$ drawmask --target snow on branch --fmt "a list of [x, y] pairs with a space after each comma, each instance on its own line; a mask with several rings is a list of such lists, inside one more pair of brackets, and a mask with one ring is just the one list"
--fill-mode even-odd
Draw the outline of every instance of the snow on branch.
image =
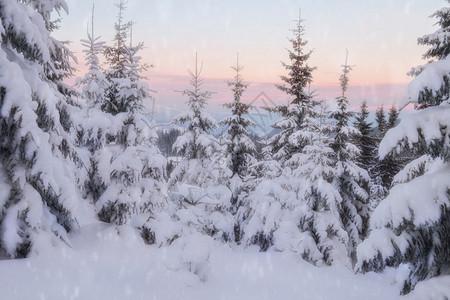
[[449, 144], [450, 126], [450, 104], [442, 104], [442, 105], [414, 112], [409, 115], [405, 115], [403, 119], [398, 126], [388, 131], [380, 144], [379, 151], [379, 155], [380, 159], [384, 159], [388, 154], [394, 151], [399, 152], [405, 148], [412, 149], [414, 145], [423, 142], [428, 148], [432, 143], [444, 139], [445, 144]]

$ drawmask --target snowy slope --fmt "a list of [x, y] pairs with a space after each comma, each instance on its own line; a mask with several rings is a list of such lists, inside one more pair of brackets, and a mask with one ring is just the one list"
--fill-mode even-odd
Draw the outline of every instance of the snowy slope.
[[298, 257], [282, 253], [261, 253], [254, 251], [231, 250], [228, 246], [217, 244], [211, 250], [206, 282], [200, 281], [196, 275], [182, 269], [179, 253], [173, 248], [160, 249], [142, 244], [142, 240], [131, 227], [119, 227], [102, 224], [92, 224], [83, 227], [81, 231], [72, 235], [72, 248], [60, 248], [50, 249], [44, 254], [25, 259], [0, 261], [0, 299], [7, 299], [228, 299], [347, 299], [398, 299], [398, 289], [392, 286], [386, 276], [371, 273], [364, 275], [355, 275], [343, 267], [317, 268], [303, 261]]
[[450, 295], [450, 275], [443, 275], [436, 277], [418, 283], [413, 291], [409, 294], [404, 297], [404, 300], [420, 300], [431, 299], [429, 300], [438, 299], [449, 299]]

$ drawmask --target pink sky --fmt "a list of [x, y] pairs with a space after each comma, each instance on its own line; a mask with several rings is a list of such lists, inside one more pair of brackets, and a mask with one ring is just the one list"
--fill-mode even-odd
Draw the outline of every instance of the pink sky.
[[[248, 102], [263, 91], [275, 101], [288, 101], [273, 85], [279, 81], [279, 75], [286, 74], [280, 62], [288, 60], [285, 48], [289, 46], [288, 38], [300, 5], [306, 29], [305, 38], [309, 41], [308, 49], [314, 49], [309, 64], [319, 67], [314, 73], [313, 88], [318, 90], [319, 97], [331, 101], [337, 96], [340, 67], [345, 58], [345, 49], [350, 49], [349, 63], [356, 66], [350, 75], [351, 79], [348, 95], [352, 105], [357, 105], [365, 98], [371, 106], [394, 104], [404, 96], [406, 85], [411, 79], [406, 74], [411, 67], [423, 63], [421, 56], [427, 47], [417, 46], [417, 37], [435, 31], [434, 20], [427, 17], [447, 3], [442, 0], [417, 1], [413, 0], [355, 0], [337, 1], [333, 0], [301, 1], [286, 0], [274, 1], [237, 1], [192, 0], [188, 2], [179, 0], [152, 0], [146, 1], [130, 0], [124, 19], [135, 21], [133, 41], [144, 41], [146, 47], [141, 54], [145, 62], [156, 65], [147, 74], [151, 88], [159, 92], [155, 95], [156, 103], [161, 107], [181, 108], [185, 100], [174, 90], [181, 90], [187, 87], [188, 81], [186, 70], [193, 67], [196, 51], [204, 65], [203, 72], [205, 87], [215, 92], [210, 105], [212, 110], [218, 108], [218, 104], [230, 99], [231, 95], [224, 81], [233, 77], [233, 72], [229, 66], [235, 63], [236, 52], [240, 52], [240, 61], [245, 67], [242, 75], [251, 84], [244, 97]], [[69, 1], [70, 14], [63, 17], [60, 30], [56, 33], [57, 38], [73, 40], [71, 47], [80, 61], [77, 67], [83, 71], [84, 65], [79, 39], [85, 38], [86, 27], [90, 17], [92, 1]], [[96, 10], [96, 31], [108, 44], [112, 40], [116, 9], [110, 0], [95, 0]]]

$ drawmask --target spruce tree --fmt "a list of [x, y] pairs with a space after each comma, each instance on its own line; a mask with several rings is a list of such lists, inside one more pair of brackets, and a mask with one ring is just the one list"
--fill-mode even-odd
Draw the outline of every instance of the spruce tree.
[[[281, 114], [281, 119], [272, 126], [280, 130], [278, 134], [269, 139], [268, 144], [263, 151], [268, 158], [262, 163], [258, 164], [257, 169], [271, 172], [257, 181], [255, 191], [249, 196], [250, 210], [244, 230], [244, 243], [248, 245], [258, 244], [263, 252], [273, 246], [279, 250], [290, 250], [300, 253], [309, 261], [317, 263], [322, 255], [313, 241], [301, 227], [301, 221], [304, 216], [299, 214], [302, 203], [302, 180], [294, 174], [300, 168], [302, 151], [310, 141], [309, 137], [304, 134], [311, 123], [318, 116], [317, 103], [306, 89], [312, 81], [312, 73], [316, 67], [310, 67], [307, 62], [312, 52], [304, 50], [308, 42], [304, 40], [304, 28], [302, 24], [303, 20], [298, 19], [293, 30], [293, 37], [289, 39], [292, 46], [288, 51], [290, 63], [282, 63], [289, 73], [280, 79], [284, 82], [276, 87], [291, 97], [289, 104], [276, 106], [271, 111]], [[300, 240], [306, 239], [301, 247], [292, 248], [290, 242], [286, 242], [290, 236], [298, 245]], [[309, 259], [308, 254], [309, 251], [314, 258]]]
[[246, 222], [243, 241], [246, 245], [257, 244], [263, 252], [270, 248], [280, 251], [290, 251], [299, 255], [306, 261], [319, 266], [341, 263], [348, 265], [350, 261], [347, 253], [348, 235], [342, 225], [339, 209], [342, 199], [333, 184], [337, 173], [335, 166], [334, 152], [331, 147], [330, 131], [332, 127], [327, 118], [325, 105], [320, 105], [315, 112], [313, 117], [308, 116], [304, 119], [303, 130], [298, 132], [305, 143], [302, 152], [293, 154], [291, 158], [285, 162], [286, 167], [282, 170], [276, 161], [271, 161], [269, 156], [264, 165], [269, 172], [262, 178], [257, 181], [258, 185], [248, 198], [252, 209]]
[[105, 43], [100, 40], [100, 36], [96, 37], [94, 30], [94, 4], [92, 8], [91, 26], [90, 31], [87, 32], [87, 39], [81, 41], [82, 46], [86, 48], [82, 51], [85, 53], [85, 63], [88, 68], [88, 72], [83, 77], [77, 81], [77, 86], [81, 87], [81, 98], [85, 101], [88, 108], [96, 108], [98, 109], [102, 107], [104, 101], [105, 91], [107, 84], [105, 77], [101, 69], [98, 55], [102, 53]]
[[[156, 146], [157, 135], [145, 114], [143, 102], [151, 99], [149, 87], [140, 73], [146, 70], [146, 65], [140, 63], [139, 51], [143, 48], [142, 42], [135, 46], [125, 44], [125, 40], [121, 40], [121, 46], [116, 48], [120, 55], [116, 65], [112, 65], [107, 74], [119, 74], [123, 77], [106, 77], [110, 87], [116, 85], [121, 89], [108, 90], [106, 103], [116, 103], [115, 107], [121, 109], [109, 111], [110, 104], [103, 106], [104, 113], [110, 113], [114, 115], [112, 126], [117, 128], [117, 134], [109, 136], [106, 147], [100, 152], [98, 165], [100, 176], [107, 187], [96, 203], [100, 220], [119, 225], [130, 223], [135, 216], [148, 216], [148, 220], [163, 209], [166, 205], [165, 186], [164, 179], [166, 164], [166, 160], [160, 153]], [[142, 229], [147, 242], [153, 242], [154, 238], [150, 228], [145, 225], [134, 222], [134, 225]], [[116, 36], [120, 36], [121, 27], [117, 25], [121, 23], [121, 17], [124, 8], [122, 0], [117, 6], [119, 10], [118, 21], [116, 27]], [[117, 94], [112, 94], [113, 90]]]
[[389, 129], [393, 128], [397, 125], [398, 121], [399, 113], [396, 107], [393, 105], [390, 110], [388, 116], [387, 128]]
[[105, 92], [106, 100], [102, 106], [102, 110], [115, 115], [119, 113], [128, 111], [128, 104], [124, 101], [125, 99], [118, 97], [121, 88], [120, 86], [122, 79], [126, 77], [125, 71], [127, 62], [126, 59], [127, 52], [126, 45], [127, 38], [130, 26], [130, 22], [125, 22], [123, 15], [128, 1], [120, 0], [114, 5], [118, 8], [118, 13], [116, 18], [116, 22], [114, 25], [115, 33], [113, 41], [113, 45], [104, 47], [104, 55], [109, 66], [105, 75], [108, 82], [108, 86]]
[[231, 110], [231, 116], [220, 122], [220, 124], [228, 127], [225, 133], [227, 146], [228, 164], [229, 167], [232, 172], [232, 176], [237, 175], [242, 179], [246, 177], [248, 174], [249, 165], [255, 162], [254, 156], [256, 153], [256, 148], [255, 144], [251, 138], [248, 130], [252, 123], [249, 119], [244, 117], [250, 113], [251, 105], [242, 102], [242, 95], [248, 86], [248, 84], [244, 83], [243, 78], [240, 72], [244, 69], [239, 63], [239, 56], [236, 65], [236, 66], [231, 67], [236, 73], [233, 81], [227, 81], [227, 84], [233, 93], [233, 99], [231, 103], [224, 104], [225, 107]]
[[[418, 44], [431, 47], [423, 54], [423, 59], [436, 62], [435, 66], [439, 69], [445, 67], [450, 51], [449, 45], [450, 35], [450, 13], [447, 8], [441, 8], [429, 17], [437, 19], [436, 24], [440, 26], [435, 32], [418, 38]], [[433, 88], [435, 86], [424, 86], [420, 85], [420, 81], [413, 80], [410, 85], [412, 92], [409, 96], [409, 100], [414, 103], [417, 109], [421, 109], [438, 105], [445, 101], [448, 101], [448, 96], [450, 92], [450, 75], [444, 74], [441, 79], [441, 84], [439, 89]], [[414, 77], [419, 76], [422, 72], [431, 73], [430, 69], [428, 64], [412, 68], [408, 74]]]
[[375, 114], [378, 133], [379, 136], [381, 136], [380, 141], [388, 129], [387, 121], [386, 120], [386, 116], [383, 105], [382, 105], [378, 107]]
[[381, 177], [378, 174], [378, 156], [377, 151], [380, 140], [375, 136], [373, 127], [372, 126], [373, 122], [368, 122], [369, 112], [367, 108], [367, 102], [364, 100], [361, 104], [361, 110], [356, 116], [355, 127], [359, 130], [359, 134], [354, 137], [356, 146], [361, 150], [358, 156], [357, 163], [360, 167], [369, 172], [370, 181], [369, 182], [369, 209], [372, 209], [377, 206], [380, 201], [387, 195], [387, 188], [383, 184]]
[[[280, 240], [282, 236], [288, 239], [297, 232], [299, 240], [290, 241], [291, 247], [297, 243], [304, 245], [298, 249], [293, 248], [302, 255], [303, 259], [316, 265], [330, 265], [338, 262], [349, 266], [348, 250], [349, 236], [344, 225], [346, 225], [342, 218], [343, 201], [348, 200], [341, 195], [335, 185], [336, 177], [340, 175], [340, 170], [336, 168], [335, 153], [332, 148], [334, 140], [330, 138], [331, 125], [327, 115], [327, 110], [323, 102], [315, 118], [306, 118], [305, 127], [302, 133], [306, 142], [305, 146], [300, 154], [295, 154], [287, 163], [297, 166], [288, 177], [283, 185], [291, 185], [301, 203], [293, 205], [292, 216], [297, 228], [292, 232], [289, 227], [284, 225], [288, 220], [283, 221], [279, 228], [275, 233], [275, 245], [282, 244]], [[300, 217], [298, 221], [295, 217]]]
[[196, 57], [196, 66], [194, 71], [188, 70], [190, 77], [190, 84], [193, 89], [186, 89], [181, 93], [188, 98], [187, 104], [189, 111], [178, 116], [172, 122], [187, 126], [184, 134], [179, 137], [173, 146], [174, 150], [176, 150], [177, 154], [187, 159], [211, 159], [216, 149], [216, 140], [211, 133], [216, 127], [216, 121], [205, 111], [207, 103], [213, 93], [202, 90], [203, 80], [200, 76], [202, 71], [202, 66], [198, 67], [197, 56]]
[[[401, 156], [392, 154], [387, 156], [382, 160], [378, 162], [378, 167], [381, 171], [381, 182], [384, 188], [388, 189], [392, 186], [394, 177], [402, 168], [404, 165], [404, 161], [408, 159], [405, 155]], [[398, 124], [398, 118], [399, 114], [395, 106], [392, 106], [389, 111], [388, 118], [386, 125], [387, 126], [386, 130], [393, 128]]]
[[383, 186], [381, 177], [376, 175], [377, 170], [376, 166], [378, 162], [377, 148], [379, 143], [379, 141], [374, 134], [372, 126], [372, 122], [368, 122], [369, 112], [367, 108], [367, 102], [364, 100], [361, 104], [360, 112], [355, 117], [356, 120], [354, 124], [359, 131], [358, 135], [354, 136], [355, 143], [360, 150], [360, 153], [356, 162], [362, 168], [368, 171], [370, 179], [369, 184], [369, 209], [373, 209], [387, 194], [387, 188]]
[[176, 117], [173, 122], [184, 126], [184, 132], [179, 136], [174, 144], [173, 148], [181, 160], [173, 171], [169, 180], [169, 187], [173, 199], [178, 205], [177, 215], [182, 225], [182, 235], [190, 236], [197, 233], [205, 234], [226, 241], [234, 238], [234, 220], [229, 212], [230, 206], [231, 192], [227, 186], [230, 174], [226, 165], [226, 157], [224, 145], [213, 136], [212, 131], [217, 127], [216, 122], [205, 110], [208, 101], [213, 93], [202, 89], [203, 80], [200, 76], [202, 71], [202, 66], [199, 67], [196, 56], [195, 71], [188, 70], [191, 88], [181, 92], [187, 97], [188, 111]]
[[[255, 193], [249, 197], [250, 205], [250, 210], [244, 230], [244, 241], [247, 245], [258, 244], [263, 252], [274, 245], [274, 232], [279, 228], [281, 219], [275, 220], [267, 216], [277, 216], [281, 218], [282, 212], [291, 209], [292, 205], [287, 205], [294, 200], [286, 195], [295, 195], [299, 182], [293, 185], [285, 184], [288, 177], [298, 166], [294, 164], [299, 160], [295, 160], [287, 166], [287, 162], [295, 155], [301, 153], [307, 141], [302, 133], [306, 125], [305, 120], [313, 117], [316, 113], [314, 109], [317, 103], [306, 90], [312, 81], [312, 73], [316, 67], [310, 67], [307, 62], [312, 52], [304, 50], [308, 42], [303, 38], [305, 29], [302, 24], [303, 20], [299, 18], [293, 30], [293, 37], [288, 39], [292, 47], [288, 51], [290, 63], [281, 63], [289, 73], [280, 77], [283, 83], [276, 86], [291, 98], [289, 105], [280, 105], [268, 110], [281, 114], [281, 119], [272, 126], [281, 131], [269, 139], [268, 144], [263, 151], [266, 155], [272, 157], [257, 166], [263, 170], [272, 169], [271, 173], [275, 173], [279, 170], [283, 170], [283, 174], [275, 180], [271, 180], [265, 176], [258, 180]], [[298, 205], [299, 197], [293, 205]]]
[[342, 67], [344, 72], [339, 78], [342, 94], [336, 98], [337, 108], [331, 115], [334, 120], [333, 139], [331, 146], [334, 152], [336, 163], [336, 177], [333, 184], [342, 198], [339, 207], [339, 213], [343, 228], [348, 233], [348, 254], [351, 259], [356, 259], [356, 248], [360, 241], [366, 235], [368, 216], [368, 185], [369, 177], [367, 171], [356, 165], [355, 162], [359, 154], [359, 149], [353, 143], [351, 137], [359, 134], [357, 129], [350, 125], [350, 119], [353, 113], [348, 110], [348, 100], [345, 94], [348, 88], [349, 79], [348, 75], [352, 69], [352, 66], [348, 65], [347, 58], [345, 63]]
[[[390, 187], [392, 180], [392, 178], [389, 171], [391, 166], [388, 158], [380, 160], [376, 154], [374, 164], [371, 170], [371, 177], [376, 185], [381, 185], [378, 190], [383, 191], [381, 190], [387, 191]], [[376, 111], [375, 116], [376, 124], [377, 124], [376, 128], [377, 134], [375, 139], [377, 147], [377, 149], [388, 129], [388, 123], [386, 119], [385, 111], [383, 106], [379, 106]], [[385, 195], [380, 194], [380, 197], [384, 197]]]
[[231, 116], [224, 119], [219, 124], [226, 126], [225, 138], [227, 161], [228, 168], [231, 170], [231, 175], [229, 187], [232, 192], [231, 205], [231, 213], [236, 216], [235, 231], [235, 239], [239, 242], [241, 235], [241, 225], [244, 221], [243, 217], [248, 214], [248, 204], [246, 198], [251, 189], [252, 181], [250, 177], [250, 166], [255, 164], [256, 146], [250, 136], [249, 129], [253, 124], [246, 116], [251, 108], [251, 105], [242, 102], [242, 96], [248, 85], [244, 81], [240, 72], [244, 69], [239, 63], [239, 56], [238, 54], [236, 66], [230, 67], [237, 73], [232, 81], [227, 81], [227, 84], [233, 93], [233, 99], [231, 103], [224, 104], [225, 107], [231, 110]]
[[360, 150], [357, 161], [358, 165], [365, 170], [369, 170], [372, 166], [374, 162], [375, 150], [375, 142], [372, 131], [372, 122], [368, 122], [369, 113], [367, 105], [367, 101], [363, 100], [360, 107], [360, 112], [356, 114], [354, 126], [359, 130], [359, 134], [355, 136], [355, 143]]
[[293, 30], [293, 37], [289, 39], [292, 48], [287, 50], [289, 55], [290, 63], [282, 63], [283, 67], [288, 71], [288, 74], [281, 76], [282, 84], [277, 85], [278, 88], [292, 98], [288, 105], [280, 105], [271, 110], [281, 114], [281, 119], [272, 126], [282, 131], [270, 139], [269, 146], [275, 158], [282, 163], [289, 159], [293, 154], [301, 152], [304, 143], [298, 140], [294, 137], [297, 132], [301, 131], [304, 120], [313, 112], [312, 107], [316, 104], [313, 100], [307, 89], [312, 81], [312, 72], [317, 68], [309, 66], [307, 62], [311, 55], [312, 51], [304, 51], [308, 41], [303, 38], [305, 30], [302, 24], [303, 20], [299, 18], [296, 22], [296, 26]]
[[58, 241], [67, 240], [66, 232], [76, 227], [77, 203], [81, 197], [77, 190], [76, 182], [78, 167], [80, 162], [69, 131], [72, 125], [70, 113], [74, 108], [72, 96], [75, 92], [62, 81], [71, 75], [73, 69], [70, 64], [71, 53], [63, 44], [52, 37], [50, 32], [57, 26], [51, 19], [51, 13], [55, 11], [68, 10], [65, 1], [29, 1], [1, 0], [0, 5], [0, 77], [0, 183], [1, 187], [0, 198], [0, 251], [11, 257], [24, 257], [31, 251], [44, 251], [46, 245], [55, 245]]
[[[407, 102], [401, 103], [402, 107], [410, 102], [414, 103], [416, 108], [423, 109], [410, 116], [405, 116], [397, 126], [388, 132], [380, 145], [379, 153], [381, 159], [391, 154], [413, 153], [418, 158], [408, 164], [394, 178], [395, 185], [390, 191], [389, 196], [378, 205], [371, 218], [371, 232], [367, 240], [362, 243], [358, 249], [358, 268], [362, 271], [381, 271], [388, 267], [401, 268], [403, 274], [401, 278], [402, 293], [408, 293], [419, 281], [439, 275], [445, 270], [450, 262], [450, 213], [448, 208], [450, 184], [449, 159], [450, 148], [448, 142], [450, 123], [448, 118], [450, 111], [449, 104], [442, 101], [442, 93], [447, 87], [447, 75], [450, 71], [448, 60], [449, 41], [446, 26], [427, 38], [442, 36], [425, 55], [426, 57], [433, 53], [433, 57], [439, 60], [423, 65], [421, 70], [409, 84]], [[440, 25], [448, 24], [449, 8], [445, 7], [434, 14], [439, 20]], [[436, 84], [436, 78], [441, 78], [440, 86]], [[422, 38], [419, 43], [426, 39]]]
[[105, 92], [108, 86], [108, 83], [101, 69], [98, 55], [103, 52], [104, 42], [100, 41], [100, 37], [95, 37], [94, 32], [94, 5], [92, 9], [91, 28], [88, 32], [86, 40], [81, 40], [82, 46], [84, 46], [85, 60], [88, 67], [88, 72], [81, 78], [77, 81], [76, 85], [81, 88], [80, 96], [84, 104], [83, 109], [80, 111], [79, 124], [77, 124], [78, 140], [79, 145], [85, 148], [89, 153], [88, 175], [84, 184], [85, 196], [91, 200], [96, 202], [105, 189], [105, 184], [101, 179], [98, 168], [100, 151], [104, 146], [106, 142], [106, 137], [110, 130], [112, 119], [112, 115], [104, 112], [101, 109], [105, 102]]
[[[381, 184], [381, 187], [377, 188], [379, 191], [383, 190], [387, 191], [391, 187], [393, 178], [397, 172], [401, 169], [401, 165], [402, 163], [400, 158], [390, 155], [381, 160], [377, 157], [371, 170], [371, 174], [375, 185]], [[392, 106], [389, 112], [387, 120], [386, 115], [383, 106], [380, 106], [376, 112], [376, 119], [378, 131], [379, 136], [376, 139], [378, 146], [381, 141], [385, 135], [388, 130], [392, 128], [397, 124], [398, 118], [398, 112], [395, 106]], [[385, 193], [378, 193], [381, 198], [385, 196]]]

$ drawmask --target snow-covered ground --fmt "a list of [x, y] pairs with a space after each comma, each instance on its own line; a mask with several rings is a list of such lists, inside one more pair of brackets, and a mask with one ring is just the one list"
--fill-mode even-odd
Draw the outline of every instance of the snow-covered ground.
[[184, 267], [179, 254], [174, 248], [158, 248], [146, 245], [131, 227], [119, 227], [103, 224], [92, 224], [83, 227], [81, 231], [71, 234], [72, 247], [48, 249], [45, 253], [25, 259], [0, 261], [0, 299], [227, 299], [256, 299], [260, 300], [267, 299], [398, 299], [398, 288], [392, 285], [389, 276], [371, 273], [363, 275], [354, 273], [340, 266], [317, 268], [291, 254], [270, 252], [263, 253], [250, 249], [234, 249], [222, 244], [216, 244], [211, 248], [209, 265], [206, 270], [206, 281], [202, 281]]

